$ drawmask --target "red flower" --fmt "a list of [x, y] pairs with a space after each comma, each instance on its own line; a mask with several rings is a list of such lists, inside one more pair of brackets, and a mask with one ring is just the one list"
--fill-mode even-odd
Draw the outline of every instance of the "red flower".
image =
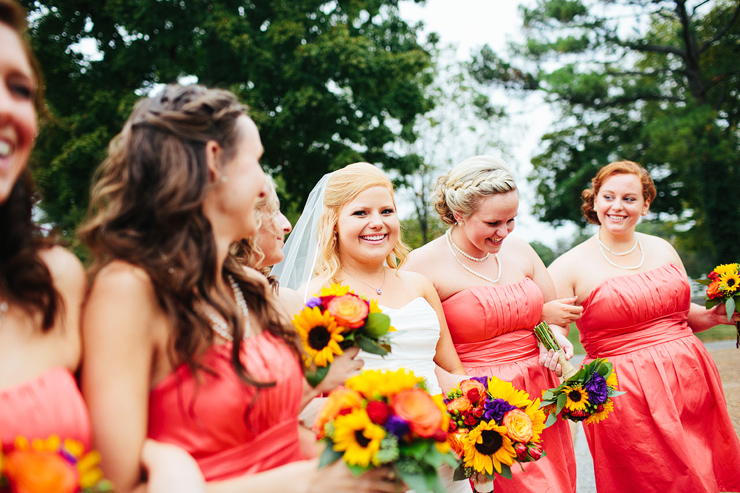
[[469, 426], [475, 426], [478, 422], [478, 417], [477, 417], [472, 414], [467, 414], [464, 419], [464, 423]]
[[481, 406], [472, 410], [472, 414], [478, 418], [482, 417], [483, 413], [484, 415], [485, 410], [483, 406]]
[[457, 430], [458, 426], [456, 422], [455, 421], [451, 419], [450, 421], [449, 428], [449, 432], [453, 432]]
[[525, 461], [527, 460], [528, 450], [527, 446], [525, 444], [517, 442], [514, 446], [517, 456], [517, 460], [521, 461]]
[[376, 424], [383, 426], [387, 421], [390, 416], [393, 412], [391, 407], [387, 404], [383, 402], [379, 401], [372, 401], [367, 404], [366, 411], [371, 421]]
[[535, 461], [541, 458], [543, 454], [543, 449], [541, 445], [537, 444], [531, 444], [528, 449], [529, 456]]
[[714, 271], [712, 271], [708, 274], [707, 278], [713, 281], [718, 280], [719, 278], [718, 274]]
[[720, 297], [722, 297], [722, 293], [719, 287], [721, 283], [718, 279], [712, 282], [707, 288], [706, 294], [708, 298], [713, 299]]
[[[459, 387], [462, 393], [474, 404], [478, 404], [478, 400], [481, 399], [485, 400], [487, 396], [487, 392], [485, 386], [478, 381], [473, 379], [469, 379], [461, 382]], [[476, 390], [477, 392], [470, 393], [472, 390]], [[475, 399], [471, 398], [475, 396]]]
[[466, 395], [468, 399], [471, 403], [476, 403], [479, 401], [481, 394], [478, 388], [471, 388], [467, 393]]

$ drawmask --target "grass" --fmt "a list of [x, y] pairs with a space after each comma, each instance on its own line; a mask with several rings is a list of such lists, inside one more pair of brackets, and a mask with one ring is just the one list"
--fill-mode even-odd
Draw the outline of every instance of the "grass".
[[[719, 325], [695, 335], [703, 342], [705, 342], [732, 339], [736, 339], [736, 330], [734, 326], [730, 325]], [[584, 354], [585, 352], [579, 340], [579, 332], [575, 324], [571, 324], [568, 338], [573, 345], [575, 354]]]

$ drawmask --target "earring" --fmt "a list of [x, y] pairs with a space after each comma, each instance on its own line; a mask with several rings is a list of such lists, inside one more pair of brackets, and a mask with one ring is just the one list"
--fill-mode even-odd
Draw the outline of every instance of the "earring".
[[227, 176], [223, 175], [219, 179], [221, 183], [226, 183], [228, 180]]

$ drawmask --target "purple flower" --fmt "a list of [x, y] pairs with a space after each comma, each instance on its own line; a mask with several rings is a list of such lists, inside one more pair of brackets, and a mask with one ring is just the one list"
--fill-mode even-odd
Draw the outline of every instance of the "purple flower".
[[397, 415], [393, 415], [388, 418], [385, 424], [387, 431], [400, 438], [405, 435], [409, 432], [409, 424], [403, 419]]
[[588, 394], [589, 402], [593, 405], [597, 405], [605, 403], [608, 398], [608, 391], [605, 379], [595, 371], [592, 374], [591, 379], [586, 383], [584, 387]]
[[483, 418], [488, 421], [493, 420], [500, 425], [503, 419], [504, 413], [517, 408], [508, 402], [502, 399], [493, 399], [487, 401], [484, 406], [484, 411]]
[[322, 303], [321, 299], [317, 297], [313, 297], [307, 301], [306, 306], [310, 308], [317, 307], [321, 307]]
[[471, 380], [475, 380], [482, 384], [484, 387], [488, 388], [488, 384], [489, 378], [486, 376], [482, 376], [484, 377], [472, 377]]

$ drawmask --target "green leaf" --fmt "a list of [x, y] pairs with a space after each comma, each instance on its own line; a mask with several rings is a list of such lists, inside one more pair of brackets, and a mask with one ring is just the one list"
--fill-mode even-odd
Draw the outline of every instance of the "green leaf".
[[430, 441], [426, 440], [417, 440], [407, 445], [399, 445], [399, 449], [402, 456], [412, 457], [413, 458], [420, 462], [424, 460], [424, 457], [430, 447], [433, 447], [433, 445]]
[[427, 493], [427, 482], [424, 474], [420, 473], [410, 473], [397, 470], [397, 472], [401, 479], [405, 482], [408, 487], [416, 493]]
[[467, 473], [466, 475], [465, 467], [462, 462], [458, 465], [458, 466], [454, 471], [453, 475], [453, 479], [454, 481], [458, 481], [467, 480], [468, 478]]
[[371, 338], [377, 338], [384, 335], [388, 332], [390, 325], [390, 318], [388, 315], [381, 313], [370, 313], [367, 318], [363, 331]]
[[732, 321], [736, 306], [735, 298], [731, 297], [726, 300], [725, 305], [726, 308], [728, 321]]
[[361, 334], [357, 334], [356, 339], [357, 346], [358, 346], [363, 350], [369, 353], [383, 356], [389, 353], [386, 350], [370, 339], [366, 337]]
[[610, 397], [614, 397], [628, 393], [625, 391], [609, 390], [608, 392], [608, 396]]
[[546, 428], [552, 425], [556, 422], [557, 418], [557, 416], [556, 415], [551, 413], [548, 416], [545, 423], [545, 428]]
[[567, 401], [567, 397], [565, 393], [563, 393], [558, 396], [557, 403], [556, 413], [554, 413], [559, 415], [561, 411], [565, 405]]
[[696, 279], [695, 281], [700, 284], [705, 286], [709, 286], [711, 284], [712, 280], [710, 279]]
[[718, 298], [714, 299], [708, 299], [705, 301], [705, 305], [706, 309], [710, 309], [722, 303], [722, 300]]
[[325, 367], [318, 367], [313, 371], [306, 371], [305, 376], [308, 382], [311, 386], [315, 388], [321, 383], [328, 373], [330, 364]]
[[371, 469], [372, 469], [372, 466], [365, 466], [365, 467], [357, 465], [353, 465], [347, 464], [347, 466], [351, 473], [356, 477], [357, 477]]
[[320, 461], [318, 467], [319, 469], [324, 467], [338, 460], [343, 456], [343, 452], [338, 451], [334, 450], [332, 444], [328, 441], [326, 446], [320, 458]]
[[505, 478], [508, 479], [512, 479], [512, 472], [510, 466], [507, 465], [502, 463], [501, 466], [501, 470], [502, 468], [500, 475]]

